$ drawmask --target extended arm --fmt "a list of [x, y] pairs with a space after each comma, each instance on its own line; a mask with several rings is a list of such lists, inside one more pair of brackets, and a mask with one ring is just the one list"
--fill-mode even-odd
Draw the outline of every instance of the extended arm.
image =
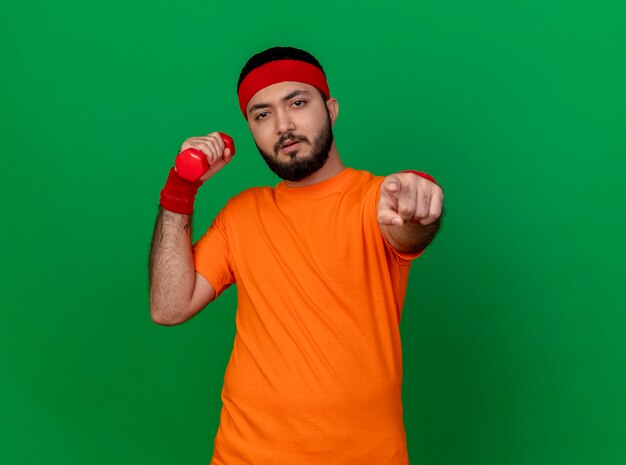
[[443, 190], [434, 182], [412, 173], [396, 173], [386, 177], [381, 185], [378, 206], [378, 220], [382, 235], [398, 251], [404, 253], [415, 253], [421, 251], [431, 243], [440, 228], [443, 209]]

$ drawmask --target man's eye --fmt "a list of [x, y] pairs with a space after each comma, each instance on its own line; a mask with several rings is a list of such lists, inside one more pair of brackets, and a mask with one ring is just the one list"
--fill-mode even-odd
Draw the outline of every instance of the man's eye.
[[293, 104], [294, 106], [299, 107], [303, 106], [305, 103], [305, 101], [303, 100], [296, 100], [298, 101], [294, 101]]
[[264, 119], [268, 114], [268, 112], [262, 112], [258, 114], [255, 119], [257, 120]]

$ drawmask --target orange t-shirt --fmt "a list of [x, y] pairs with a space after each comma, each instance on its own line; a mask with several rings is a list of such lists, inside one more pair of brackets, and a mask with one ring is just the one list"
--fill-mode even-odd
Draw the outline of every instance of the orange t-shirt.
[[195, 268], [209, 281], [218, 294], [235, 282], [238, 288], [235, 341], [224, 379], [220, 425], [216, 436], [212, 465], [407, 465], [408, 459], [401, 401], [402, 359], [399, 325], [411, 260], [421, 254], [399, 254], [383, 239], [375, 216], [380, 184], [384, 178], [348, 167], [336, 176], [311, 186], [290, 189], [285, 185], [248, 189], [230, 200], [194, 247]]

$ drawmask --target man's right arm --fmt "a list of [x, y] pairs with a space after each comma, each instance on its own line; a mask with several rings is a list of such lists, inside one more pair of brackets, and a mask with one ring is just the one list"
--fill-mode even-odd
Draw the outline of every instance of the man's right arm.
[[160, 207], [153, 235], [150, 257], [149, 269], [150, 279], [150, 311], [152, 320], [157, 324], [166, 325], [176, 325], [184, 322], [191, 318], [215, 298], [216, 292], [209, 282], [200, 274], [195, 271], [191, 240], [191, 215], [171, 212]]
[[193, 201], [200, 185], [219, 171], [232, 160], [233, 153], [230, 148], [226, 148], [220, 133], [212, 133], [205, 136], [188, 138], [181, 146], [181, 152], [188, 148], [195, 148], [206, 155], [210, 168], [197, 182], [186, 182], [172, 169], [165, 187], [161, 193], [161, 203], [154, 230], [149, 260], [150, 298], [150, 310], [152, 321], [162, 325], [175, 325], [185, 322], [196, 314], [216, 297], [216, 291], [204, 277], [195, 271], [192, 244], [192, 221]]

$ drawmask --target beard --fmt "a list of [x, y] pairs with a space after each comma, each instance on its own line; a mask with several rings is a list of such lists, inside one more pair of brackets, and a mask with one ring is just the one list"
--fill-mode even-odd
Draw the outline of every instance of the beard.
[[[333, 140], [332, 126], [330, 116], [327, 111], [327, 119], [325, 123], [316, 135], [312, 144], [305, 136], [296, 135], [290, 132], [283, 134], [275, 146], [273, 155], [263, 151], [257, 144], [257, 148], [268, 166], [273, 172], [283, 180], [292, 181], [299, 181], [311, 175], [323, 167], [328, 159]], [[292, 140], [311, 145], [311, 154], [303, 158], [298, 156], [299, 150], [289, 153], [290, 160], [284, 162], [278, 160], [278, 153], [282, 145], [287, 140]]]

